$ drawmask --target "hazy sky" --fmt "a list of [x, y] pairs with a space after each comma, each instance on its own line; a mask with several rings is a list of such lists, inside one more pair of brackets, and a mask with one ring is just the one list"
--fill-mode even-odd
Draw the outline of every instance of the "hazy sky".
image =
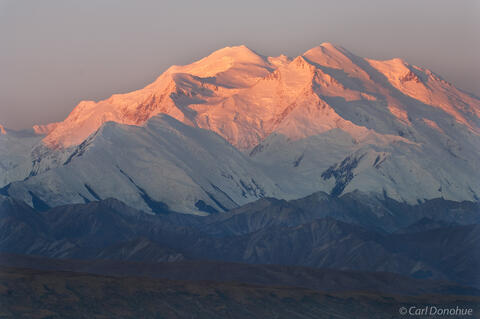
[[225, 46], [243, 44], [263, 55], [278, 55], [283, 53], [293, 57], [323, 42], [331, 42], [342, 46], [360, 56], [383, 59], [401, 57], [414, 64], [428, 67], [462, 89], [480, 95], [480, 0], [408, 0], [396, 1], [378, 0], [324, 1], [278, 0], [274, 1], [248, 0], [235, 1], [181, 0], [170, 1], [72, 0], [0, 0], [0, 124], [17, 129], [28, 127], [34, 124], [63, 120], [79, 101], [85, 99], [99, 100], [111, 95], [140, 88], [152, 81], [172, 64], [187, 64]]

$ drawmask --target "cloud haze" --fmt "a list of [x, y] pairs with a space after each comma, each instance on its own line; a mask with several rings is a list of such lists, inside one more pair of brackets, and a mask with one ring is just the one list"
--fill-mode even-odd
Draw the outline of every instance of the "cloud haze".
[[235, 1], [117, 1], [113, 0], [79, 1], [49, 0], [40, 1], [0, 0], [0, 123], [12, 128], [25, 128], [35, 124], [62, 120], [81, 99], [104, 99], [112, 94], [130, 91], [148, 84], [172, 64], [186, 64], [228, 45], [244, 44], [261, 54], [295, 56], [325, 41], [340, 45], [361, 56], [380, 59], [401, 57], [414, 64], [428, 67], [462, 89], [480, 95], [480, 38], [480, 3], [474, 0], [453, 1], [435, 0], [388, 2], [383, 0], [363, 1]]

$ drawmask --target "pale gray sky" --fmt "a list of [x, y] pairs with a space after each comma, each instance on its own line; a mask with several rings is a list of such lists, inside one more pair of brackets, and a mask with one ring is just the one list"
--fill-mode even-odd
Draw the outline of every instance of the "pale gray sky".
[[480, 96], [480, 0], [406, 0], [398, 1], [376, 0], [341, 0], [327, 1], [313, 0], [269, 1], [253, 0], [231, 1], [196, 0], [154, 1], [86, 0], [82, 1], [64, 0], [0, 0], [0, 124], [17, 129], [29, 127], [33, 124], [63, 120], [76, 104], [83, 99], [99, 100], [116, 93], [126, 92], [142, 87], [152, 81], [171, 64], [187, 64], [225, 46], [243, 44], [263, 55], [278, 55], [283, 53], [294, 57], [323, 42], [331, 42], [342, 46], [360, 56], [382, 59], [400, 57], [411, 63], [427, 67], [462, 89]]

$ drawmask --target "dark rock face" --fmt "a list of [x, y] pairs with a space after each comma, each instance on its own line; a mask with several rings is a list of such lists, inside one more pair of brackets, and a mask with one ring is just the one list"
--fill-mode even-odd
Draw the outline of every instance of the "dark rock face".
[[198, 200], [195, 204], [196, 207], [201, 211], [206, 212], [211, 214], [218, 213], [218, 210], [211, 206], [207, 204], [202, 200]]
[[325, 180], [329, 179], [334, 177], [336, 182], [335, 185], [331, 191], [330, 196], [336, 197], [340, 195], [348, 184], [354, 177], [353, 171], [364, 156], [363, 155], [356, 157], [348, 157], [344, 159], [341, 163], [336, 164], [332, 166], [322, 173], [321, 177]]

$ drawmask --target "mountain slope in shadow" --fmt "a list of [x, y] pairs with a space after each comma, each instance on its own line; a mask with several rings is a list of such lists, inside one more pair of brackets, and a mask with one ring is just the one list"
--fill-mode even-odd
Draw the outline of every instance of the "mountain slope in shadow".
[[[474, 223], [463, 225], [453, 224], [449, 226], [408, 233], [390, 233], [385, 230], [390, 223], [382, 224], [384, 214], [399, 219], [402, 210], [382, 206], [386, 213], [377, 217], [382, 207], [363, 205], [361, 216], [370, 216], [375, 222], [371, 226], [345, 222], [345, 216], [356, 216], [357, 210], [339, 210], [338, 218], [331, 212], [321, 217], [325, 212], [321, 210], [299, 208], [298, 202], [287, 202], [272, 200], [263, 200], [257, 203], [263, 208], [257, 209], [252, 203], [241, 209], [210, 217], [179, 216], [175, 214], [153, 216], [134, 209], [114, 199], [84, 204], [62, 206], [43, 212], [37, 212], [25, 207], [20, 203], [6, 198], [0, 212], [1, 239], [0, 252], [44, 256], [53, 258], [102, 259], [139, 261], [210, 260], [259, 264], [274, 264], [355, 270], [391, 272], [421, 278], [453, 281], [466, 285], [480, 286], [477, 270], [480, 264], [480, 227]], [[451, 210], [461, 223], [475, 222], [478, 215], [476, 203], [455, 203], [446, 202], [445, 206], [452, 206]], [[417, 213], [416, 219], [424, 218], [423, 210], [436, 217], [435, 211], [419, 206], [406, 206]], [[18, 231], [26, 228], [30, 230], [25, 240], [16, 241], [22, 237]], [[448, 215], [448, 210], [437, 210], [440, 219]]]

